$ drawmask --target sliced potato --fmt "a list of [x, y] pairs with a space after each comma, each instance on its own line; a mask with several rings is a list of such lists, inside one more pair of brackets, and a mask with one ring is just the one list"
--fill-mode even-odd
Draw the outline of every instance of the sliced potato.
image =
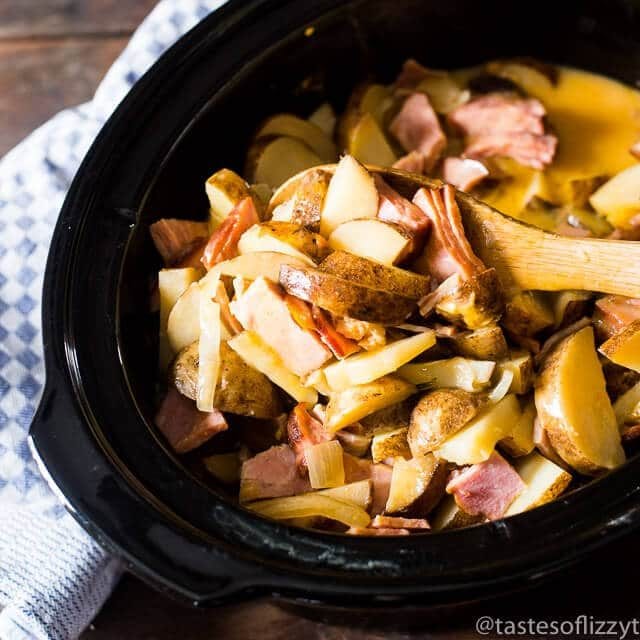
[[508, 435], [520, 418], [521, 414], [520, 406], [515, 395], [509, 394], [496, 404], [491, 405], [455, 434], [446, 440], [433, 452], [437, 457], [459, 465], [467, 465], [479, 463], [488, 459], [499, 441]]
[[220, 305], [206, 296], [201, 295], [199, 312], [200, 324], [200, 332], [198, 352], [198, 375], [196, 395], [196, 402], [198, 410], [206, 412], [212, 412], [214, 408], [214, 399], [219, 377], [221, 365], [220, 353], [221, 331]]
[[352, 92], [345, 110], [339, 119], [337, 131], [339, 144], [342, 149], [347, 149], [351, 131], [361, 118], [363, 114], [371, 114], [376, 122], [381, 128], [384, 124], [385, 115], [393, 103], [390, 89], [384, 85], [363, 83], [357, 86]]
[[321, 158], [299, 140], [289, 137], [279, 137], [271, 138], [265, 137], [253, 143], [247, 155], [245, 171], [251, 182], [258, 183], [263, 183], [274, 189], [278, 187], [291, 177], [306, 169], [322, 164]]
[[625, 461], [625, 455], [620, 442], [620, 435], [614, 411], [606, 391], [606, 383], [595, 348], [593, 330], [590, 325], [573, 334], [560, 343], [546, 359], [536, 384], [535, 401], [541, 425], [548, 436], [552, 447], [562, 459], [579, 472], [590, 475], [619, 466]]
[[217, 264], [204, 278], [210, 277], [213, 272], [222, 275], [249, 280], [254, 280], [261, 276], [278, 283], [281, 266], [286, 264], [298, 267], [305, 267], [310, 260], [292, 256], [282, 252], [266, 251], [260, 251], [245, 254]]
[[498, 372], [510, 371], [513, 375], [512, 381], [509, 391], [519, 395], [527, 393], [531, 388], [533, 384], [535, 372], [534, 371], [534, 360], [530, 353], [525, 351], [513, 353], [509, 359], [501, 361], [497, 365]]
[[248, 184], [236, 173], [228, 169], [221, 169], [208, 178], [205, 184], [206, 193], [209, 200], [210, 208], [210, 228], [212, 231], [217, 228], [235, 206], [242, 200], [252, 195]]
[[555, 317], [546, 297], [542, 293], [531, 291], [526, 291], [517, 294], [506, 302], [504, 315], [502, 319], [503, 326], [516, 335], [530, 337], [553, 325], [555, 321]]
[[492, 361], [497, 361], [507, 358], [509, 354], [508, 346], [502, 329], [496, 325], [482, 328], [472, 331], [466, 331], [455, 334], [448, 339], [453, 348], [459, 355], [479, 360]]
[[553, 295], [553, 312], [555, 320], [555, 327], [559, 329], [571, 325], [585, 315], [586, 315], [589, 301], [593, 297], [591, 293], [583, 291], [566, 290]]
[[510, 433], [499, 441], [499, 445], [505, 452], [513, 457], [519, 457], [527, 455], [531, 453], [535, 447], [534, 438], [534, 423], [536, 416], [535, 403], [529, 402], [525, 407], [519, 419], [513, 427]]
[[417, 385], [428, 385], [431, 389], [452, 388], [460, 389], [469, 392], [477, 392], [487, 387], [490, 383], [495, 366], [495, 362], [466, 359], [459, 357], [404, 365], [398, 371], [398, 375]]
[[406, 401], [394, 404], [363, 418], [360, 423], [366, 434], [373, 435], [394, 430], [403, 427], [408, 427], [413, 406], [411, 399], [406, 400]]
[[308, 120], [313, 124], [322, 130], [324, 134], [330, 138], [334, 135], [337, 119], [334, 109], [328, 102], [324, 102], [309, 116]]
[[304, 386], [298, 377], [287, 369], [278, 355], [254, 333], [250, 331], [244, 331], [228, 341], [228, 345], [249, 365], [253, 367], [266, 376], [275, 384], [292, 396], [296, 401], [313, 404], [317, 403], [317, 392], [313, 389]]
[[[266, 376], [246, 363], [224, 340], [220, 345], [221, 368], [213, 406], [224, 412], [263, 419], [274, 418], [282, 413], [282, 405], [276, 388]], [[170, 378], [175, 387], [184, 395], [194, 400], [196, 399], [197, 382], [199, 358], [198, 353], [198, 340], [181, 351], [172, 364]]]
[[173, 354], [167, 335], [167, 327], [169, 315], [177, 301], [192, 283], [197, 281], [202, 273], [199, 269], [189, 267], [178, 269], [161, 269], [158, 276], [158, 283], [160, 303], [159, 355], [159, 363], [162, 371], [166, 370]]
[[614, 363], [640, 373], [640, 320], [636, 320], [620, 332], [610, 338], [600, 346], [599, 351]]
[[338, 164], [329, 186], [322, 208], [320, 226], [320, 233], [327, 238], [342, 223], [352, 219], [367, 218], [376, 218], [378, 210], [378, 193], [373, 178], [361, 164], [350, 155], [345, 155]]
[[345, 150], [360, 162], [380, 166], [393, 166], [397, 158], [382, 129], [371, 113], [363, 113], [348, 131]]
[[342, 391], [350, 387], [367, 383], [395, 371], [400, 367], [434, 345], [436, 341], [435, 332], [430, 330], [388, 344], [376, 350], [358, 353], [342, 360], [330, 364], [324, 367], [323, 371], [326, 382], [332, 391]]
[[167, 336], [170, 347], [173, 353], [177, 353], [200, 338], [200, 282], [193, 282], [178, 299], [169, 314], [167, 322]]
[[328, 403], [326, 413], [325, 427], [331, 434], [358, 421], [368, 415], [404, 400], [415, 392], [415, 386], [399, 378], [392, 376], [386, 376], [367, 384], [351, 387], [344, 391], [332, 394]]
[[627, 423], [640, 421], [640, 382], [639, 382], [618, 397], [613, 405], [614, 411], [618, 425], [621, 427]]
[[418, 300], [430, 292], [430, 278], [405, 269], [380, 264], [372, 260], [343, 251], [334, 251], [318, 266], [321, 270], [375, 289], [379, 289]]
[[597, 212], [606, 217], [609, 222], [615, 227], [625, 228], [630, 226], [630, 220], [640, 212], [640, 199], [638, 195], [638, 185], [640, 181], [640, 164], [635, 164], [622, 171], [608, 181], [593, 193], [589, 199], [590, 204]]
[[312, 266], [324, 258], [330, 251], [327, 241], [321, 236], [297, 224], [287, 222], [271, 221], [254, 225], [242, 234], [238, 243], [238, 249], [241, 255], [250, 253], [263, 252], [278, 252], [293, 256]]
[[284, 136], [298, 140], [303, 143], [310, 149], [325, 163], [334, 162], [338, 156], [336, 148], [330, 137], [319, 127], [310, 121], [302, 119], [292, 114], [281, 113], [268, 118], [264, 123], [256, 135], [256, 140], [266, 137]]
[[433, 71], [418, 84], [417, 90], [426, 93], [433, 108], [437, 113], [446, 114], [469, 100], [470, 96], [470, 92], [462, 88], [448, 72], [437, 72]]
[[453, 496], [447, 495], [442, 500], [435, 511], [430, 521], [433, 531], [440, 531], [451, 530], [470, 526], [482, 522], [484, 516], [480, 515], [470, 515], [463, 511], [457, 504]]
[[411, 457], [411, 452], [408, 445], [407, 438], [408, 427], [401, 427], [394, 430], [381, 433], [374, 435], [371, 441], [371, 452], [373, 463], [381, 462], [388, 458], [402, 457], [407, 459]]
[[376, 261], [386, 265], [393, 265], [403, 260], [411, 246], [411, 238], [399, 226], [387, 223], [377, 219], [363, 219], [345, 222], [338, 226], [329, 237], [329, 245], [332, 249], [346, 252]]
[[440, 389], [426, 394], [421, 398], [412, 411], [407, 439], [412, 453], [416, 457], [432, 452], [467, 425], [478, 413], [484, 404], [484, 399], [480, 396], [457, 389]]
[[445, 487], [447, 474], [446, 465], [429, 454], [408, 460], [401, 458], [397, 459], [393, 467], [389, 494], [385, 508], [385, 513], [412, 517], [424, 517], [435, 507], [445, 494]]
[[388, 325], [396, 325], [402, 323], [416, 306], [416, 300], [386, 291], [372, 288], [317, 269], [292, 267], [288, 265], [282, 265], [280, 273], [280, 284], [290, 294], [307, 301], [338, 316], [347, 316], [351, 318]]
[[572, 479], [572, 475], [535, 451], [515, 463], [514, 467], [527, 487], [511, 504], [505, 513], [505, 516], [514, 515], [537, 507], [552, 501], [558, 497], [568, 486]]

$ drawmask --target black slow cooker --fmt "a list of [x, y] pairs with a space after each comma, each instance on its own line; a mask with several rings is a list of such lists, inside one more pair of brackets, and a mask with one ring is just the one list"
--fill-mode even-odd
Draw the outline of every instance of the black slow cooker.
[[48, 382], [31, 430], [32, 446], [49, 481], [79, 522], [141, 577], [196, 604], [217, 604], [261, 593], [336, 608], [436, 607], [469, 601], [534, 584], [574, 562], [589, 551], [626, 533], [640, 524], [640, 460], [635, 456], [622, 468], [533, 512], [463, 530], [389, 539], [355, 537], [304, 530], [262, 519], [234, 505], [223, 493], [202, 483], [167, 447], [152, 426], [157, 355], [157, 317], [150, 312], [149, 293], [159, 264], [148, 235], [148, 225], [160, 217], [204, 218], [208, 207], [202, 184], [211, 173], [224, 165], [240, 170], [249, 139], [261, 118], [284, 109], [305, 115], [326, 98], [340, 109], [356, 81], [372, 76], [388, 82], [403, 60], [411, 56], [434, 68], [465, 66], [501, 56], [525, 55], [596, 71], [634, 85], [640, 77], [640, 2], [603, 1], [530, 3], [452, 0], [232, 0], [181, 39], [139, 81], [102, 130], [79, 171], [66, 200], [53, 238], [46, 274], [42, 317]]

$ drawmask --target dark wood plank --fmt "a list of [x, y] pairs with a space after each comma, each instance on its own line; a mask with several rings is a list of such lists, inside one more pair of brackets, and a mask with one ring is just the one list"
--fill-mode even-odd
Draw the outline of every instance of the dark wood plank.
[[0, 38], [21, 37], [76, 35], [93, 33], [122, 35], [132, 31], [155, 5], [158, 0], [0, 0]]
[[67, 38], [56, 41], [41, 41], [19, 40], [7, 42], [0, 41], [0, 157], [32, 130], [64, 107], [79, 104], [91, 98], [100, 80], [127, 42], [127, 37], [108, 37], [104, 38]]

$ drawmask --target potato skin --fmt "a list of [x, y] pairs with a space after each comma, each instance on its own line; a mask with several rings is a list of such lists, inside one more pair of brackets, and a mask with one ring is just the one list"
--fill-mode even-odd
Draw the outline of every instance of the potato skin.
[[317, 169], [311, 171], [304, 176], [293, 195], [294, 199], [294, 203], [291, 222], [302, 225], [312, 231], [318, 232], [320, 228], [320, 222], [322, 206], [327, 192], [331, 176], [328, 172]]
[[505, 359], [509, 356], [509, 349], [502, 329], [497, 324], [472, 331], [462, 332], [449, 338], [448, 341], [453, 347], [454, 351], [461, 356], [483, 360], [497, 361]]
[[[214, 399], [214, 406], [221, 411], [251, 417], [267, 419], [276, 417], [282, 413], [282, 404], [277, 389], [266, 376], [249, 366], [223, 341], [220, 346], [221, 363], [220, 376]], [[181, 351], [175, 359], [170, 371], [171, 381], [182, 394], [192, 399], [196, 398], [198, 370], [198, 342], [196, 341]]]
[[315, 262], [319, 262], [325, 258], [331, 251], [327, 240], [319, 234], [307, 229], [299, 223], [279, 221], [269, 221], [261, 223], [258, 225], [271, 235], [289, 244], [303, 253], [307, 255]]
[[416, 307], [416, 299], [369, 287], [317, 269], [309, 268], [298, 268], [283, 264], [280, 271], [280, 283], [288, 293], [309, 302], [338, 316], [347, 316], [354, 319], [378, 323], [385, 325], [394, 325], [402, 323]]
[[419, 456], [424, 455], [432, 451], [465, 426], [471, 419], [475, 417], [484, 403], [482, 396], [458, 389], [439, 389], [423, 395], [412, 411], [407, 439], [413, 456]]

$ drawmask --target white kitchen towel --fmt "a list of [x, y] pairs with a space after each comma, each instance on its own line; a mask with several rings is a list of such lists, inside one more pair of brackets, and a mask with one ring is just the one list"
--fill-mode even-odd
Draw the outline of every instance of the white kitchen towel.
[[120, 574], [119, 562], [100, 548], [66, 512], [40, 476], [27, 446], [27, 432], [44, 383], [40, 314], [42, 280], [51, 233], [72, 178], [97, 132], [131, 87], [166, 48], [209, 13], [220, 6], [224, 0], [161, 0], [135, 33], [124, 52], [108, 72], [91, 102], [59, 113], [0, 160], [0, 640], [66, 640], [77, 637], [97, 613], [115, 585]]

